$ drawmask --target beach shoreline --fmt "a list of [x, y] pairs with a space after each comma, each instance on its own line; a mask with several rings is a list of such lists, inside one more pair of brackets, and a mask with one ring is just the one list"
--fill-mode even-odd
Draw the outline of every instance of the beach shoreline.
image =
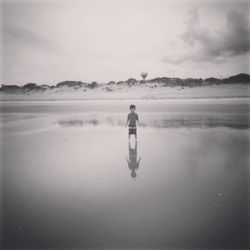
[[119, 100], [149, 100], [194, 99], [225, 99], [246, 98], [250, 98], [250, 90], [248, 85], [240, 84], [233, 85], [220, 85], [196, 87], [186, 87], [182, 88], [178, 87], [157, 87], [152, 89], [144, 87], [138, 86], [122, 88], [118, 88], [111, 92], [107, 92], [101, 87], [83, 92], [82, 89], [63, 88], [57, 89], [51, 89], [44, 91], [30, 91], [26, 93], [0, 93], [0, 101], [68, 101], [77, 100], [81, 101], [88, 100], [88, 101], [95, 100], [101, 100], [99, 101], [108, 100], [112, 101]]

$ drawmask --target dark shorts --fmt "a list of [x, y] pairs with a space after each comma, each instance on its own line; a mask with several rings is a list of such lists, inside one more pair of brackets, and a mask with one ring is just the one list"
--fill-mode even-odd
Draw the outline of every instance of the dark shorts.
[[129, 132], [128, 130], [129, 135], [133, 135], [132, 134], [136, 135], [137, 133], [137, 129], [135, 128], [129, 128]]

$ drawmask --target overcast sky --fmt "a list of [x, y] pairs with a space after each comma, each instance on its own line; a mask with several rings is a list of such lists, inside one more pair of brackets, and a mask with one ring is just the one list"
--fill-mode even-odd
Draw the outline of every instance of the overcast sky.
[[1, 0], [1, 7], [2, 15], [1, 30], [2, 58], [1, 63], [3, 84], [22, 84], [30, 82], [53, 84], [65, 80], [73, 80], [106, 82], [112, 80], [125, 80], [131, 77], [140, 79], [140, 72], [145, 71], [149, 72], [149, 78], [160, 76], [181, 77], [200, 77], [204, 78], [209, 76], [224, 77], [243, 72], [248, 73], [250, 60], [249, 1], [236, 0], [232, 1], [206, 0], [201, 1], [187, 0], [70, 0], [41, 0], [25, 1]]

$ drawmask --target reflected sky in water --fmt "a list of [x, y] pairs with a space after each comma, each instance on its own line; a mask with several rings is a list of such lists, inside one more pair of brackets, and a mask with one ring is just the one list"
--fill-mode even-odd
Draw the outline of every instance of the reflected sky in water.
[[[148, 101], [137, 101], [133, 102], [138, 106], [137, 111], [140, 117], [142, 127], [167, 128], [192, 127], [200, 128], [213, 127], [224, 127], [244, 129], [249, 129], [249, 121], [250, 109], [249, 107], [250, 99], [236, 99], [230, 99], [184, 100]], [[6, 123], [12, 123], [28, 119], [32, 123], [35, 123], [38, 118], [40, 123], [38, 126], [47, 123], [46, 126], [57, 124], [62, 127], [75, 127], [98, 126], [124, 126], [130, 101], [105, 101], [59, 102], [27, 102], [1, 103], [1, 113], [0, 126], [5, 126]]]
[[[167, 128], [179, 128], [183, 127], [192, 128], [192, 127], [199, 128], [220, 127], [224, 127], [242, 129], [248, 129], [250, 125], [249, 121], [249, 117], [245, 114], [246, 115], [230, 114], [221, 115], [211, 114], [206, 115], [200, 114], [172, 114], [163, 113], [154, 115], [150, 114], [144, 114], [140, 115], [140, 127]], [[117, 115], [106, 115], [92, 115], [94, 116], [76, 117], [67, 117], [59, 119], [57, 122], [60, 126], [65, 127], [97, 126], [124, 126], [125, 122], [125, 115], [124, 117]]]
[[[210, 103], [198, 109], [210, 112], [177, 112], [169, 111], [165, 102], [158, 110], [165, 108], [167, 112], [145, 112], [145, 106], [142, 107], [143, 113], [138, 111], [142, 125], [138, 130], [139, 143], [135, 143], [133, 139], [128, 144], [127, 131], [124, 127], [127, 113], [127, 105], [122, 113], [119, 105], [119, 112], [100, 112], [101, 106], [96, 107], [97, 112], [83, 113], [73, 112], [73, 104], [69, 107], [70, 112], [44, 112], [50, 109], [48, 103], [42, 107], [43, 111], [34, 113], [34, 108], [26, 103], [27, 113], [7, 107], [2, 112], [0, 142], [2, 181], [2, 232], [3, 244], [6, 249], [162, 249], [212, 249], [246, 249], [248, 232], [248, 209], [247, 204], [249, 199], [248, 186], [250, 150], [248, 119], [248, 113], [234, 107], [227, 110], [219, 104], [216, 112], [211, 112]], [[156, 108], [156, 104], [152, 103], [151, 111]], [[186, 106], [184, 110], [192, 109]]]

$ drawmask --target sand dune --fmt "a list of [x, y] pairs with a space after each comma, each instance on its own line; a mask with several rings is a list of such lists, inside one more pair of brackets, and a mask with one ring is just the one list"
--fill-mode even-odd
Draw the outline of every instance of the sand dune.
[[107, 91], [104, 87], [100, 86], [94, 89], [75, 89], [67, 87], [60, 88], [48, 89], [45, 91], [30, 91], [26, 93], [0, 93], [0, 101], [23, 100], [115, 100], [122, 99], [120, 100], [131, 99], [171, 99], [176, 98], [180, 99], [187, 98], [221, 98], [250, 97], [250, 89], [248, 85], [240, 84], [233, 84], [231, 85], [219, 85], [196, 87], [168, 87], [152, 85], [152, 87], [140, 86], [136, 86], [126, 87], [118, 85], [111, 87], [111, 91]]

